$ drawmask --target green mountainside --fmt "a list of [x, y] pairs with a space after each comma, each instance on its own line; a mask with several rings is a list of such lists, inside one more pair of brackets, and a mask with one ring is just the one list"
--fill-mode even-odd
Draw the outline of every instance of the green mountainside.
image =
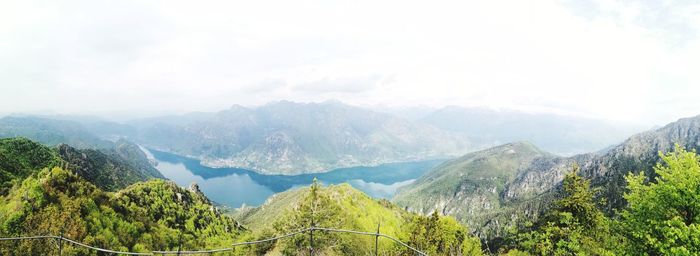
[[[7, 196], [0, 198], [0, 235], [4, 237], [11, 236], [50, 234], [62, 234], [75, 240], [99, 247], [121, 250], [146, 252], [152, 250], [177, 250], [182, 240], [182, 249], [192, 249], [205, 247], [226, 246], [244, 231], [230, 218], [222, 215], [206, 200], [200, 195], [194, 192], [185, 190], [170, 182], [155, 180], [138, 183], [116, 193], [105, 192], [78, 176], [60, 168], [56, 167], [51, 169], [45, 169], [29, 177], [11, 191]], [[49, 241], [24, 241], [16, 244], [3, 244], [0, 254], [4, 255], [20, 251], [32, 255], [46, 255], [55, 251]], [[90, 255], [94, 253], [83, 248], [67, 247], [64, 251], [64, 255]]]
[[[345, 219], [353, 221], [350, 223], [346, 223], [345, 228], [370, 231], [376, 231], [377, 224], [381, 223], [381, 232], [393, 236], [399, 235], [398, 229], [404, 218], [408, 217], [410, 213], [406, 212], [385, 200], [375, 200], [360, 191], [355, 189], [348, 184], [341, 184], [339, 185], [332, 185], [322, 189], [334, 202], [339, 204], [349, 216]], [[259, 207], [245, 208], [234, 215], [244, 226], [249, 227], [254, 230], [263, 230], [267, 228], [271, 228], [274, 222], [295, 209], [309, 192], [310, 187], [304, 187], [276, 194]]]
[[153, 178], [165, 178], [156, 169], [147, 162], [145, 154], [133, 145], [129, 144], [120, 143], [117, 148], [100, 150], [90, 149], [76, 149], [64, 144], [59, 145], [57, 149], [59, 156], [67, 163], [65, 167], [75, 172], [82, 177], [96, 184], [101, 188], [109, 191], [113, 191], [127, 186], [136, 182], [143, 181]]
[[136, 182], [143, 181], [153, 178], [162, 178], [161, 174], [152, 166], [145, 166], [142, 162], [147, 160], [141, 151], [135, 152], [133, 147], [125, 142], [120, 143], [118, 148], [109, 150], [77, 149], [62, 143], [53, 149], [24, 138], [5, 138], [0, 140], [0, 175], [3, 179], [0, 188], [4, 195], [14, 182], [20, 182], [25, 178], [45, 167], [61, 167], [69, 169], [103, 190], [111, 191], [125, 187]]
[[[429, 217], [409, 213], [385, 200], [377, 201], [346, 184], [324, 188], [316, 183], [310, 187], [300, 188], [277, 195], [269, 200], [264, 206], [246, 209], [231, 217], [220, 212], [195, 184], [184, 190], [172, 182], [156, 179], [141, 180], [145, 175], [124, 175], [129, 170], [111, 156], [92, 149], [75, 149], [66, 145], [51, 148], [23, 138], [0, 139], [0, 164], [3, 177], [10, 180], [2, 184], [4, 193], [0, 195], [0, 237], [9, 237], [50, 234], [64, 236], [93, 246], [131, 252], [150, 252], [154, 250], [190, 250], [227, 247], [234, 242], [261, 239], [292, 232], [312, 226], [375, 232], [379, 223], [381, 233], [398, 238], [432, 255], [481, 255], [481, 246], [478, 239], [469, 235], [467, 228], [450, 217], [442, 217], [436, 213]], [[316, 231], [314, 247], [318, 255], [364, 255], [372, 252], [374, 237]], [[306, 233], [272, 243], [237, 247], [234, 255], [305, 255], [310, 246]], [[44, 255], [56, 253], [52, 242], [45, 239], [19, 242], [0, 241], [0, 255], [12, 255], [16, 252], [28, 255]], [[407, 255], [410, 250], [382, 237], [379, 248], [383, 255]], [[62, 255], [94, 255], [95, 253], [80, 247], [66, 246]], [[239, 217], [246, 224], [242, 225], [234, 219]]]
[[412, 184], [400, 189], [393, 201], [409, 210], [426, 214], [436, 210], [455, 217], [475, 230], [482, 238], [493, 239], [505, 236], [508, 229], [524, 222], [536, 219], [551, 207], [551, 202], [561, 197], [561, 182], [574, 164], [580, 166], [580, 176], [591, 180], [591, 186], [599, 192], [595, 195], [607, 203], [602, 206], [607, 214], [611, 214], [625, 206], [624, 194], [626, 186], [625, 175], [642, 171], [654, 178], [653, 167], [660, 161], [659, 152], [670, 152], [676, 143], [689, 150], [700, 150], [700, 116], [681, 119], [662, 128], [632, 136], [624, 142], [603, 152], [578, 155], [570, 157], [559, 157], [547, 154], [526, 143], [508, 144], [490, 149], [469, 154], [435, 168]]
[[[467, 229], [452, 218], [437, 216], [427, 217], [410, 213], [385, 200], [375, 200], [346, 184], [323, 187], [315, 184], [310, 187], [300, 188], [277, 194], [260, 207], [246, 208], [234, 213], [234, 217], [251, 230], [256, 237], [261, 238], [279, 235], [309, 227], [307, 211], [313, 211], [323, 217], [316, 217], [315, 226], [331, 228], [375, 232], [379, 226], [381, 233], [397, 238], [432, 255], [481, 255], [481, 248], [479, 240], [468, 235]], [[319, 240], [332, 240], [332, 246], [328, 245], [323, 252], [332, 255], [373, 255], [374, 238], [343, 234], [321, 233]], [[274, 255], [304, 248], [304, 239], [277, 243], [266, 246], [265, 251]], [[407, 249], [388, 239], [380, 239], [379, 250], [381, 255], [401, 255], [412, 254]], [[320, 203], [310, 209], [310, 198], [315, 196]]]
[[507, 185], [515, 179], [521, 169], [538, 161], [550, 161], [554, 156], [538, 149], [532, 144], [525, 142], [516, 142], [468, 154], [442, 164], [407, 186], [400, 188], [393, 200], [398, 205], [407, 206], [411, 210], [424, 214], [428, 214], [436, 210], [455, 217], [471, 227], [481, 227], [493, 214], [504, 210], [509, 204], [500, 198]]
[[[111, 190], [122, 188], [137, 181], [142, 181], [151, 177], [164, 178], [157, 169], [153, 166], [139, 147], [135, 144], [122, 138], [116, 138], [112, 141], [105, 140], [91, 131], [101, 130], [103, 134], [110, 134], [115, 131], [106, 128], [111, 125], [112, 129], [122, 130], [126, 128], [117, 124], [87, 118], [78, 121], [46, 118], [42, 117], [12, 116], [0, 118], [0, 138], [10, 138], [23, 137], [50, 147], [56, 147], [60, 158], [72, 165], [71, 169], [78, 172], [87, 169], [91, 170], [90, 173], [83, 173], [85, 178], [92, 180], [102, 179], [96, 185]], [[106, 169], [115, 169], [118, 176], [110, 177]]]
[[49, 148], [29, 140], [21, 138], [8, 138], [4, 139], [0, 139], [0, 195], [6, 195], [14, 182], [21, 181], [35, 172], [40, 169], [49, 166], [55, 166], [60, 163], [60, 159], [57, 153]]

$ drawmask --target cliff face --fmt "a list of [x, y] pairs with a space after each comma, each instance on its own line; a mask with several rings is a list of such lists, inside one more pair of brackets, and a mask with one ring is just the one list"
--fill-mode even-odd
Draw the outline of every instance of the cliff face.
[[700, 150], [700, 116], [678, 120], [659, 129], [642, 133], [631, 137], [622, 143], [603, 152], [585, 154], [568, 157], [558, 157], [543, 152], [526, 143], [509, 144], [470, 154], [437, 167], [412, 184], [399, 190], [393, 201], [415, 212], [428, 213], [436, 209], [453, 216], [467, 224], [483, 238], [493, 239], [503, 235], [506, 229], [524, 219], [534, 220], [555, 200], [559, 197], [560, 186], [565, 174], [571, 170], [573, 164], [579, 164], [581, 175], [592, 180], [592, 185], [600, 189], [599, 197], [606, 200], [605, 210], [609, 212], [624, 206], [625, 202], [622, 196], [625, 190], [624, 176], [630, 172], [637, 173], [643, 171], [653, 177], [652, 168], [659, 160], [659, 152], [669, 152], [676, 143], [689, 150]]

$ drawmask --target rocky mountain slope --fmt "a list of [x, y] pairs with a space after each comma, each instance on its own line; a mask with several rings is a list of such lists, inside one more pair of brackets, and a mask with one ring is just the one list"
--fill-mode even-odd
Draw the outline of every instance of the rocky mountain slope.
[[394, 198], [395, 202], [413, 211], [428, 213], [436, 209], [456, 217], [467, 224], [483, 237], [493, 238], [503, 235], [506, 229], [523, 219], [532, 220], [548, 207], [550, 202], [558, 197], [561, 182], [565, 174], [570, 171], [573, 164], [579, 164], [581, 175], [592, 180], [592, 185], [600, 190], [599, 196], [607, 200], [606, 210], [610, 212], [623, 206], [624, 176], [630, 172], [637, 173], [641, 171], [650, 172], [659, 159], [658, 153], [671, 151], [675, 142], [688, 149], [700, 150], [700, 116], [678, 120], [659, 129], [638, 134], [604, 152], [577, 155], [570, 157], [559, 157], [550, 155], [526, 143], [509, 144], [470, 154], [442, 165], [430, 171], [414, 183], [401, 189]]
[[129, 123], [139, 131], [136, 141], [150, 147], [201, 159], [205, 165], [245, 168], [268, 174], [294, 174], [320, 172], [345, 167], [378, 165], [383, 163], [422, 160], [458, 155], [472, 148], [465, 137], [441, 130], [431, 126], [399, 119], [387, 114], [375, 112], [334, 102], [304, 104], [283, 101], [269, 104], [256, 108], [235, 107], [213, 114], [192, 114], [181, 117], [165, 117], [140, 120]]

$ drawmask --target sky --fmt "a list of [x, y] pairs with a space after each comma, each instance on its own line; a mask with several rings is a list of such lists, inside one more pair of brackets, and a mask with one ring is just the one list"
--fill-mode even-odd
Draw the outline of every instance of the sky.
[[46, 113], [142, 116], [226, 109], [235, 104], [253, 106], [280, 100], [316, 102], [332, 99], [359, 106], [396, 108], [421, 105], [436, 108], [448, 105], [475, 106], [536, 112], [546, 112], [649, 124], [662, 124], [683, 117], [700, 115], [700, 6], [697, 1], [602, 0], [426, 1], [305, 1], [43, 1], [26, 0], [22, 1], [0, 1], [0, 114], [19, 113]]

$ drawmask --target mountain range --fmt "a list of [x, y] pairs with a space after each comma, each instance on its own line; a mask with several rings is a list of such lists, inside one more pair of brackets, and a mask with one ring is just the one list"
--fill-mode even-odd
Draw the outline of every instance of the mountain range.
[[623, 142], [604, 151], [563, 157], [548, 153], [527, 142], [515, 142], [468, 154], [445, 163], [431, 170], [412, 184], [399, 189], [392, 201], [410, 210], [426, 214], [436, 210], [448, 215], [452, 215], [472, 228], [483, 238], [493, 239], [503, 236], [508, 229], [518, 224], [535, 219], [550, 206], [552, 201], [560, 197], [562, 179], [566, 173], [570, 172], [574, 163], [580, 167], [579, 174], [591, 180], [591, 184], [599, 190], [598, 196], [608, 203], [603, 207], [609, 214], [625, 205], [623, 196], [625, 185], [624, 176], [631, 172], [636, 173], [643, 171], [654, 178], [652, 167], [660, 160], [659, 152], [669, 152], [677, 144], [690, 150], [700, 150], [700, 116], [684, 118], [658, 129], [634, 135]]
[[473, 139], [474, 143], [494, 146], [511, 142], [522, 141], [528, 141], [549, 152], [560, 155], [569, 155], [597, 151], [622, 141], [631, 135], [644, 129], [638, 125], [602, 120], [545, 113], [531, 113], [507, 110], [497, 110], [480, 107], [467, 108], [456, 106], [447, 106], [425, 115], [418, 119], [421, 122], [449, 131], [463, 134]]
[[522, 112], [489, 110], [484, 108], [447, 107], [435, 110], [425, 107], [386, 111], [373, 110], [348, 105], [335, 101], [316, 103], [300, 103], [280, 101], [257, 107], [245, 107], [237, 105], [219, 112], [195, 112], [187, 114], [138, 119], [120, 123], [112, 122], [93, 117], [75, 116], [10, 116], [0, 119], [0, 137], [24, 136], [48, 145], [64, 143], [80, 148], [111, 148], [115, 140], [124, 139], [146, 147], [198, 159], [205, 165], [213, 167], [236, 167], [255, 171], [264, 174], [295, 174], [324, 172], [340, 168], [359, 166], [373, 166], [388, 163], [450, 158], [505, 142], [524, 140], [530, 141], [547, 151], [563, 155], [599, 150], [620, 142], [637, 128], [596, 120], [545, 114], [530, 114]]
[[237, 106], [215, 113], [204, 113], [175, 117], [162, 117], [128, 122], [139, 131], [135, 140], [147, 146], [201, 159], [205, 165], [245, 168], [268, 174], [293, 174], [323, 172], [338, 168], [358, 166], [372, 166], [384, 163], [413, 161], [448, 157], [463, 153], [474, 147], [465, 137], [424, 124], [412, 122], [385, 114], [333, 102], [303, 104], [288, 102], [278, 102], [255, 108]]
[[[385, 200], [375, 200], [347, 184], [323, 187], [316, 183], [310, 188], [298, 188], [276, 195], [262, 207], [245, 209], [233, 216], [223, 213], [193, 184], [186, 189], [166, 180], [149, 176], [147, 170], [134, 169], [133, 159], [115, 160], [114, 156], [90, 149], [77, 149], [65, 144], [49, 147], [21, 137], [0, 139], [0, 224], [0, 237], [14, 237], [37, 234], [55, 234], [93, 246], [121, 251], [149, 253], [155, 250], [181, 251], [228, 247], [235, 242], [266, 239], [313, 226], [373, 232], [380, 225], [382, 234], [397, 238], [434, 255], [446, 255], [454, 250], [480, 256], [481, 250], [479, 240], [469, 235], [465, 227], [449, 217], [424, 217], [406, 211]], [[377, 241], [360, 236], [342, 235], [316, 231], [314, 248], [320, 255], [365, 255], [373, 252], [372, 246], [377, 245], [377, 251], [387, 255], [404, 255], [410, 252], [407, 248], [388, 239]], [[306, 236], [298, 236], [287, 239], [248, 246], [238, 246], [231, 255], [302, 255], [308, 249]], [[0, 244], [0, 255], [47, 255], [56, 253], [51, 240], [35, 240]], [[65, 244], [59, 253], [63, 255], [90, 255], [96, 253], [86, 248]], [[436, 240], [432, 233], [438, 233], [442, 236]], [[236, 219], [246, 220], [243, 226]]]

